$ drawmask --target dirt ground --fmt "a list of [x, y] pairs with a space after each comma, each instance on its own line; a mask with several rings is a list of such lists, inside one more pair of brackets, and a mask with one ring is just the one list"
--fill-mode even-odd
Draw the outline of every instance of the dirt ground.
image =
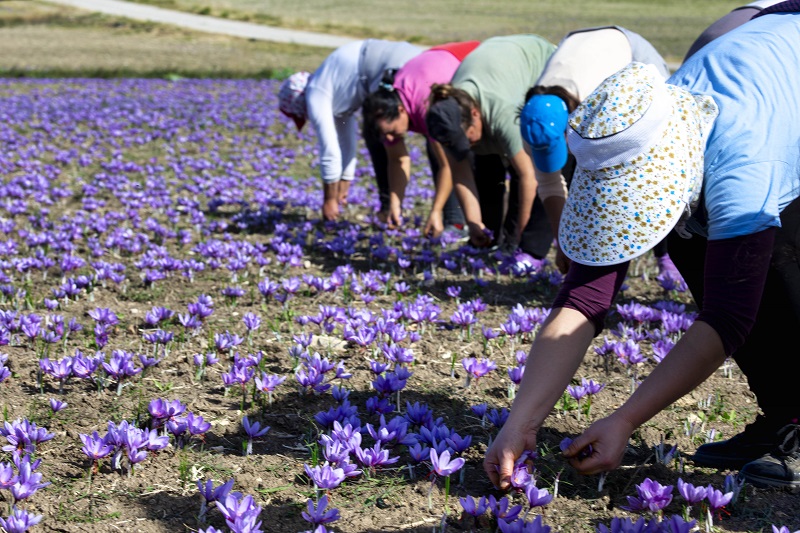
[[[117, 396], [113, 387], [99, 392], [90, 382], [71, 379], [60, 396], [54, 380], [45, 378], [42, 391], [36, 389], [36, 358], [26, 346], [6, 346], [15, 376], [0, 387], [7, 418], [28, 417], [55, 434], [55, 438], [41, 446], [42, 472], [51, 485], [39, 491], [26, 507], [46, 516], [38, 530], [75, 532], [127, 530], [141, 532], [191, 531], [203, 526], [197, 518], [201, 501], [194, 480], [214, 479], [215, 485], [235, 477], [235, 489], [254, 496], [262, 507], [263, 530], [273, 532], [301, 531], [308, 527], [299, 514], [314, 491], [302, 469], [310, 460], [309, 444], [316, 440], [320, 430], [312, 415], [336, 405], [331, 395], [301, 396], [290, 374], [289, 340], [302, 329], [284, 322], [280, 332], [256, 330], [251, 349], [263, 351], [268, 372], [290, 376], [275, 392], [272, 405], [263, 410], [248, 400], [243, 414], [237, 390], [226, 395], [218, 369], [211, 368], [204, 382], [196, 382], [189, 358], [204, 350], [205, 339], [195, 338], [171, 348], [166, 359]], [[650, 421], [634, 435], [624, 466], [608, 475], [600, 491], [597, 476], [580, 477], [559, 457], [558, 444], [564, 436], [576, 436], [588, 422], [576, 412], [555, 410], [540, 435], [539, 485], [551, 488], [558, 476], [558, 497], [541, 512], [555, 531], [593, 531], [598, 522], [609, 523], [611, 516], [629, 516], [620, 506], [627, 503], [626, 496], [635, 495], [635, 485], [648, 477], [673, 486], [679, 477], [688, 482], [722, 488], [724, 473], [694, 467], [687, 457], [713, 427], [720, 439], [735, 433], [755, 416], [756, 406], [740, 373], [734, 366], [729, 378], [719, 371], [694, 392]], [[480, 334], [468, 342], [455, 330], [427, 331], [414, 349], [417, 361], [401, 402], [423, 402], [460, 434], [473, 436], [462, 478], [451, 485], [447, 528], [455, 531], [475, 529], [470, 517], [461, 517], [457, 496], [495, 494], [481, 469], [482, 454], [496, 429], [482, 426], [469, 407], [484, 402], [495, 408], [510, 406], [504, 369], [512, 360], [511, 350], [527, 350], [528, 342], [491, 348], [490, 354], [501, 369], [466, 388], [464, 370], [458, 363], [451, 378], [451, 352], [461, 357], [485, 355]], [[431, 488], [426, 466], [418, 466], [416, 479], [409, 479], [407, 454], [400, 450], [397, 467], [348, 481], [330, 495], [342, 517], [332, 528], [340, 532], [429, 531], [440, 524], [445, 505], [441, 479]], [[148, 422], [147, 405], [152, 398], [178, 399], [213, 424], [204, 441], [181, 450], [171, 447], [148, 458], [129, 476], [112, 470], [107, 459], [90, 479], [87, 475], [90, 463], [81, 452], [80, 433], [104, 432], [106, 420]], [[739, 501], [715, 522], [719, 531], [760, 531], [772, 523], [799, 526], [795, 495], [746, 487]], [[112, 346], [141, 346], [137, 336], [144, 312], [154, 305], [176, 308], [183, 295], [182, 287], [170, 287], [156, 301], [132, 302], [99, 291], [93, 302], [74, 302], [67, 307], [68, 314], [84, 320], [94, 307], [109, 307], [124, 317], [113, 336]], [[541, 291], [526, 281], [504, 279], [480, 291], [480, 298], [492, 304], [480, 322], [496, 327], [505, 320], [512, 305], [539, 306], [552, 290]], [[606, 371], [600, 357], [589, 353], [577, 375], [607, 384], [593, 401], [591, 413], [593, 420], [621, 404], [630, 393], [631, 377], [618, 363]], [[356, 347], [338, 343], [328, 352], [332, 360], [342, 360], [354, 375], [347, 383], [353, 404], [362, 406], [371, 394], [364, 354]], [[243, 435], [239, 423], [244, 413], [272, 427], [266, 437], [255, 441], [252, 456], [242, 456]], [[267, 317], [281, 312], [278, 304], [238, 303], [235, 308], [220, 308], [219, 331], [249, 310]], [[660, 297], [656, 282], [632, 279], [625, 298], [647, 304]], [[678, 448], [679, 459], [667, 465], [656, 463], [653, 447], [661, 442]], [[297, 315], [314, 314], [326, 297], [293, 300], [292, 308]], [[684, 431], [686, 421], [706, 419], [702, 431], [690, 438]], [[53, 415], [47, 402], [51, 396], [68, 402], [68, 409]], [[478, 293], [473, 283], [453, 280], [446, 282], [463, 286], [462, 301]], [[454, 302], [442, 294], [442, 317], [455, 311]], [[208, 515], [209, 524], [223, 527], [221, 515], [213, 508]], [[371, 307], [392, 305], [391, 295], [372, 302]], [[681, 513], [678, 494], [668, 511]], [[643, 378], [654, 363], [647, 362], [640, 374]], [[362, 414], [362, 421], [377, 421]]]

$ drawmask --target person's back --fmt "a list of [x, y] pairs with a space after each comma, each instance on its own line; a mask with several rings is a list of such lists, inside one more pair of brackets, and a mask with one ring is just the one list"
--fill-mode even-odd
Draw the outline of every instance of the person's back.
[[780, 210], [797, 196], [800, 185], [800, 109], [797, 105], [797, 88], [800, 84], [800, 23], [797, 15], [772, 15], [754, 19], [708, 44], [694, 55], [669, 79], [670, 83], [684, 87], [693, 92], [712, 96], [721, 110], [708, 139], [705, 157], [705, 203], [708, 207], [708, 234], [710, 239], [722, 239], [750, 233], [778, 223]]
[[620, 26], [605, 26], [577, 30], [570, 32], [562, 38], [535, 85], [540, 86], [559, 86], [564, 88], [580, 102], [589, 94], [605, 79], [632, 61], [655, 65], [666, 79], [670, 73], [664, 59], [648, 41], [638, 34]]
[[684, 62], [695, 53], [708, 43], [736, 28], [750, 20], [762, 10], [778, 3], [783, 0], [759, 0], [736, 8], [711, 24], [707, 29], [703, 31], [691, 45], [684, 58]]
[[454, 87], [465, 90], [479, 105], [484, 121], [484, 136], [473, 148], [476, 154], [497, 154], [507, 157], [512, 156], [524, 147], [517, 123], [517, 112], [524, 102], [525, 92], [538, 78], [548, 59], [555, 49], [554, 45], [540, 36], [529, 34], [522, 34], [489, 38], [466, 57], [454, 74], [451, 83]]
[[309, 115], [319, 112], [320, 105], [315, 105], [318, 100], [325, 99], [330, 100], [330, 108], [324, 112], [332, 112], [335, 117], [347, 112], [352, 108], [357, 94], [358, 72], [358, 62], [361, 48], [365, 41], [357, 41], [343, 46], [333, 51], [319, 66], [311, 75], [305, 90]]
[[477, 40], [463, 43], [453, 43], [453, 52], [444, 44], [425, 51], [410, 60], [396, 73], [393, 85], [409, 117], [409, 131], [420, 133], [427, 137], [428, 133], [425, 118], [431, 85], [435, 83], [448, 83], [466, 55], [480, 44]]

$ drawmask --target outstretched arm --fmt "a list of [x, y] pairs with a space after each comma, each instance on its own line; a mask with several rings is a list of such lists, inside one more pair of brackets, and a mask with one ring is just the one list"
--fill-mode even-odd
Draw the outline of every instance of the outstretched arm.
[[405, 191], [409, 181], [410, 171], [410, 157], [407, 151], [406, 145], [404, 140], [402, 138], [391, 144], [385, 144], [388, 161], [388, 175], [390, 199], [390, 210], [387, 222], [390, 227], [399, 226], [402, 222], [402, 205], [405, 195]]
[[[537, 194], [539, 194], [549, 221], [553, 230], [553, 234], [557, 237], [561, 215], [566, 201], [567, 191], [566, 181], [560, 170], [555, 172], [544, 172], [535, 167], [535, 175], [538, 186], [537, 190]], [[556, 265], [561, 273], [565, 273], [569, 270], [570, 261], [558, 245], [556, 256]]]
[[495, 486], [501, 489], [509, 488], [514, 461], [526, 450], [536, 451], [536, 434], [553, 407], [563, 393], [584, 357], [594, 335], [595, 327], [582, 313], [569, 308], [554, 308], [534, 340], [526, 364], [526, 370], [506, 422], [486, 454], [484, 461], [484, 469]]
[[[634, 429], [705, 380], [724, 361], [726, 354], [734, 353], [744, 342], [755, 323], [770, 265], [777, 229], [772, 227], [753, 234], [726, 239], [708, 241], [705, 257], [705, 279], [702, 310], [693, 324], [627, 402], [610, 416], [595, 423], [566, 451], [577, 471], [589, 474], [612, 469], [619, 464], [630, 434]], [[590, 444], [595, 452], [583, 461], [576, 460], [576, 453]]]
[[[624, 404], [611, 415], [594, 423], [565, 450], [565, 456], [569, 457], [574, 467], [582, 474], [593, 474], [614, 469], [620, 464], [630, 436], [634, 430], [673, 402], [699, 385], [719, 367], [726, 357], [720, 337], [714, 329], [704, 322], [696, 320], [669, 353]], [[592, 454], [587, 458], [579, 459], [577, 454], [591, 444]]]
[[492, 242], [483, 231], [485, 227], [482, 221], [482, 216], [475, 178], [469, 158], [457, 162], [448, 152], [447, 157], [456, 193], [462, 208], [469, 231], [471, 242], [474, 246], [487, 246]]
[[439, 142], [431, 139], [430, 141], [433, 155], [436, 159], [439, 166], [438, 176], [434, 176], [435, 194], [427, 221], [423, 233], [435, 237], [439, 236], [442, 232], [444, 228], [443, 221], [443, 209], [449, 197], [453, 190], [453, 179], [448, 159], [443, 148]]
[[[528, 223], [537, 191], [537, 183], [534, 171], [534, 167], [529, 155], [521, 148], [511, 159], [511, 164], [519, 176], [519, 205], [517, 234], [515, 237], [517, 243], [521, 241], [522, 232]], [[557, 219], [556, 220], [556, 225], [552, 227], [555, 232], [558, 230]], [[552, 223], [552, 218], [548, 215]]]

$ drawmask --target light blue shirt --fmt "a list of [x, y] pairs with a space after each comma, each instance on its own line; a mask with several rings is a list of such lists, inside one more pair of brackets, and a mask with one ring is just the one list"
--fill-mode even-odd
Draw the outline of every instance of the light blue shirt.
[[751, 234], [773, 226], [780, 226], [780, 212], [800, 194], [800, 14], [774, 14], [757, 18], [716, 39], [702, 48], [669, 78], [668, 82], [685, 88], [695, 94], [704, 94], [713, 97], [719, 108], [719, 114], [707, 140], [703, 189], [708, 217], [708, 238], [715, 240]]

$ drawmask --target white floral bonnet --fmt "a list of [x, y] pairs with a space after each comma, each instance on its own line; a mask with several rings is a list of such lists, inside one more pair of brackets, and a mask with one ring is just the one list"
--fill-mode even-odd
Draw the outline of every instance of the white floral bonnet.
[[692, 95], [688, 90], [666, 83], [662, 75], [651, 65], [634, 62], [607, 78], [571, 113], [566, 141], [577, 162], [559, 227], [559, 244], [566, 255], [577, 263], [591, 265], [613, 265], [630, 260], [648, 251], [666, 236], [696, 205], [701, 190], [704, 167], [705, 139], [719, 111], [710, 96]]

